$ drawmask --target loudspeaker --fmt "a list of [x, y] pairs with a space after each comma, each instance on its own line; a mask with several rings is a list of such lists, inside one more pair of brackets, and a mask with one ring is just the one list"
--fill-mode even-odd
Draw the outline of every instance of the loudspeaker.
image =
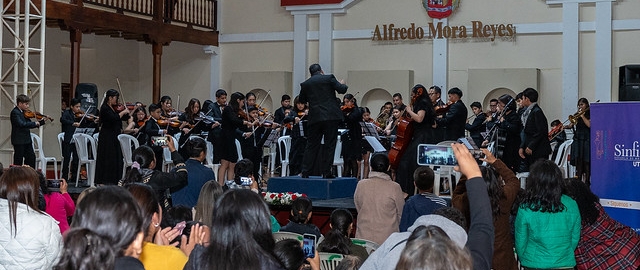
[[99, 103], [98, 96], [98, 90], [96, 85], [92, 83], [80, 83], [76, 86], [75, 93], [75, 98], [80, 100], [81, 104], [81, 109], [85, 112], [92, 114], [97, 115]]
[[619, 67], [619, 101], [640, 101], [640, 65], [627, 65]]

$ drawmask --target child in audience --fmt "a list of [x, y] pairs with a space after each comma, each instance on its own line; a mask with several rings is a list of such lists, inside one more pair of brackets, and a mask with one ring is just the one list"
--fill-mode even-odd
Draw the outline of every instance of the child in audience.
[[573, 268], [576, 264], [574, 253], [580, 238], [581, 219], [579, 210], [575, 201], [568, 196], [562, 194], [564, 185], [561, 171], [555, 163], [549, 160], [539, 160], [531, 166], [526, 188], [515, 219], [515, 248], [522, 266], [529, 268], [546, 269]]
[[244, 159], [239, 161], [235, 164], [234, 171], [234, 178], [229, 180], [225, 180], [225, 185], [227, 189], [249, 189], [255, 193], [259, 193], [258, 184], [253, 174], [253, 162], [248, 159]]
[[331, 213], [330, 222], [331, 230], [326, 234], [325, 238], [318, 246], [318, 251], [323, 252], [337, 253], [345, 255], [356, 255], [364, 261], [368, 257], [368, 253], [364, 247], [353, 244], [350, 238], [353, 228], [353, 216], [347, 209], [336, 209]]
[[299, 241], [295, 239], [285, 239], [276, 243], [274, 249], [274, 254], [277, 259], [281, 262], [284, 269], [289, 270], [296, 270], [303, 269], [304, 265], [305, 261], [309, 263], [309, 267], [304, 269], [320, 270], [320, 259], [317, 250], [315, 252], [315, 256], [312, 258], [305, 258], [305, 254], [301, 246]]
[[291, 207], [290, 218], [290, 222], [285, 226], [280, 228], [280, 231], [287, 232], [297, 233], [302, 235], [306, 233], [315, 235], [317, 240], [320, 240], [321, 236], [320, 230], [315, 224], [309, 223], [313, 212], [312, 209], [313, 209], [312, 202], [309, 198], [304, 197], [300, 197], [293, 201]]
[[418, 190], [418, 194], [412, 196], [405, 202], [399, 227], [400, 232], [405, 232], [415, 221], [418, 217], [431, 214], [436, 210], [448, 206], [445, 200], [433, 194], [434, 180], [434, 171], [429, 167], [423, 166], [417, 168], [414, 172], [413, 176], [414, 180], [414, 184]]

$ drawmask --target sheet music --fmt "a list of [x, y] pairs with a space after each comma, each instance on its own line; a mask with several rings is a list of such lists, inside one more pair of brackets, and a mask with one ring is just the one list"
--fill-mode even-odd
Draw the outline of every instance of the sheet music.
[[363, 134], [366, 136], [370, 136], [374, 137], [378, 140], [380, 140], [380, 138], [375, 125], [373, 123], [367, 122], [360, 122]]
[[275, 143], [280, 136], [279, 131], [278, 129], [273, 129], [269, 134], [263, 145], [263, 147], [268, 147], [272, 144]]

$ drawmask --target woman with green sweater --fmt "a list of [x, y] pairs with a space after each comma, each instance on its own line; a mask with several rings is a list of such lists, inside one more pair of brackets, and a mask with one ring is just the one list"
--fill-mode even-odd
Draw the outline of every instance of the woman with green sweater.
[[515, 247], [522, 266], [526, 269], [572, 269], [576, 264], [574, 252], [580, 238], [581, 219], [579, 210], [575, 201], [562, 193], [564, 183], [561, 172], [556, 164], [548, 160], [541, 160], [531, 166], [525, 193], [519, 206], [515, 222]]

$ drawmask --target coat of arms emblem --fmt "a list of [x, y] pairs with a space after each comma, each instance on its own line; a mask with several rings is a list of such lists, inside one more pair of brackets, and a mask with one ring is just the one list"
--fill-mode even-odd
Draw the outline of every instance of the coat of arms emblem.
[[459, 0], [422, 0], [424, 8], [426, 9], [429, 17], [436, 19], [442, 19], [450, 16], [452, 12], [456, 9], [459, 3]]

